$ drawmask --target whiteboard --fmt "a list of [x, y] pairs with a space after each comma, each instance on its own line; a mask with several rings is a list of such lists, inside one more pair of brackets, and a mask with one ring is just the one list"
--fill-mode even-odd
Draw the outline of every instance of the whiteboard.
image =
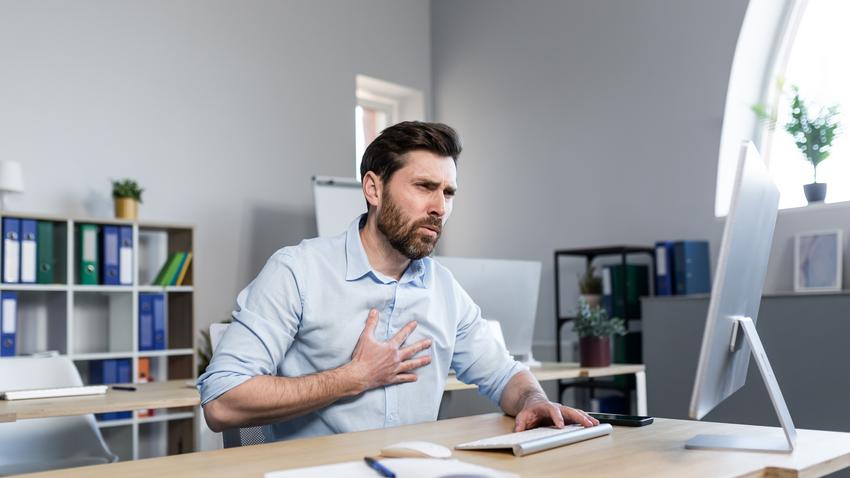
[[362, 185], [357, 179], [322, 176], [313, 176], [313, 183], [314, 201], [318, 235], [319, 237], [332, 236], [344, 232], [355, 218], [366, 212], [366, 202], [362, 190]]

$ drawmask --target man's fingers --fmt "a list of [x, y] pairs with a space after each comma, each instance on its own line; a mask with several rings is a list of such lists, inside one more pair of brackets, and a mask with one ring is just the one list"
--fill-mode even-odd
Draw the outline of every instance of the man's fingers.
[[562, 415], [562, 411], [560, 406], [550, 406], [546, 408], [553, 423], [556, 428], [563, 428], [565, 425], [564, 417]]
[[395, 384], [414, 382], [417, 381], [417, 375], [410, 373], [400, 373], [394, 376], [392, 383]]
[[515, 432], [520, 432], [529, 429], [534, 428], [538, 420], [535, 419], [533, 413], [528, 411], [521, 411], [517, 416], [515, 420]]
[[400, 350], [400, 356], [401, 360], [406, 360], [415, 355], [421, 351], [426, 349], [431, 346], [431, 339], [424, 339], [412, 345], [404, 347]]
[[390, 339], [387, 343], [397, 348], [401, 346], [417, 326], [416, 321], [411, 321], [406, 324], [399, 332]]
[[370, 309], [361, 337], [363, 336], [374, 337], [374, 332], [376, 328], [378, 321], [378, 313], [376, 309]]
[[598, 425], [599, 422], [580, 410], [574, 409], [570, 407], [565, 406], [561, 406], [561, 411], [564, 417], [573, 422], [588, 427]]
[[414, 359], [405, 361], [400, 364], [398, 371], [401, 372], [408, 372], [415, 369], [422, 367], [431, 363], [431, 356], [425, 356]]

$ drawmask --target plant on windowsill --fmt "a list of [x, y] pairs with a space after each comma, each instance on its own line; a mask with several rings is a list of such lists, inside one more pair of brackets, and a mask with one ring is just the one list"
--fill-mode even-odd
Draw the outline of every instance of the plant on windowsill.
[[135, 220], [138, 216], [138, 204], [142, 203], [142, 194], [144, 190], [135, 180], [129, 179], [112, 180], [112, 194], [115, 204], [115, 214], [117, 218]]
[[601, 278], [595, 275], [595, 267], [594, 267], [588, 263], [583, 274], [578, 276], [578, 282], [580, 293], [580, 297], [584, 298], [590, 306], [599, 306], [601, 301], [602, 288], [602, 282]]
[[[818, 112], [814, 117], [810, 116], [809, 107], [805, 100], [801, 97], [797, 86], [792, 86], [793, 94], [790, 105], [791, 111], [791, 118], [783, 127], [793, 138], [796, 146], [813, 168], [813, 183], [803, 185], [808, 204], [821, 202], [826, 198], [827, 184], [817, 182], [817, 168], [820, 163], [829, 157], [832, 147], [832, 142], [840, 131], [840, 124], [837, 119], [838, 113], [838, 105], [820, 108]], [[753, 105], [753, 110], [761, 119], [769, 121], [771, 128], [775, 126], [776, 118], [775, 112], [771, 113], [763, 104]]]
[[609, 318], [606, 310], [598, 306], [591, 306], [585, 299], [580, 298], [577, 316], [573, 322], [574, 330], [579, 337], [579, 344], [580, 366], [585, 367], [605, 367], [611, 365], [611, 335], [626, 335], [624, 320], [617, 318]]

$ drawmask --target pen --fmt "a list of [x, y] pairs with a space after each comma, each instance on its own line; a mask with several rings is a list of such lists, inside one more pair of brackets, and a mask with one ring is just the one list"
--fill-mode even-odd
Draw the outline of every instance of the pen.
[[363, 457], [368, 466], [375, 470], [382, 476], [389, 478], [395, 478], [395, 474], [375, 459], [368, 457]]
[[128, 391], [137, 391], [136, 387], [132, 386], [113, 386], [111, 387], [113, 390]]

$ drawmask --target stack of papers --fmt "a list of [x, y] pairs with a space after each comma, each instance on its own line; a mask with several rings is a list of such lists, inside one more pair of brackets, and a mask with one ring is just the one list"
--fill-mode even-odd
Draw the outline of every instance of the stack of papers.
[[[396, 474], [397, 478], [434, 478], [452, 476], [460, 476], [488, 478], [518, 478], [518, 475], [464, 462], [454, 459], [405, 458], [380, 459], [380, 463]], [[377, 472], [361, 460], [313, 467], [285, 470], [266, 473], [264, 478], [321, 478], [332, 476], [344, 476], [350, 478], [375, 478], [379, 476]]]

